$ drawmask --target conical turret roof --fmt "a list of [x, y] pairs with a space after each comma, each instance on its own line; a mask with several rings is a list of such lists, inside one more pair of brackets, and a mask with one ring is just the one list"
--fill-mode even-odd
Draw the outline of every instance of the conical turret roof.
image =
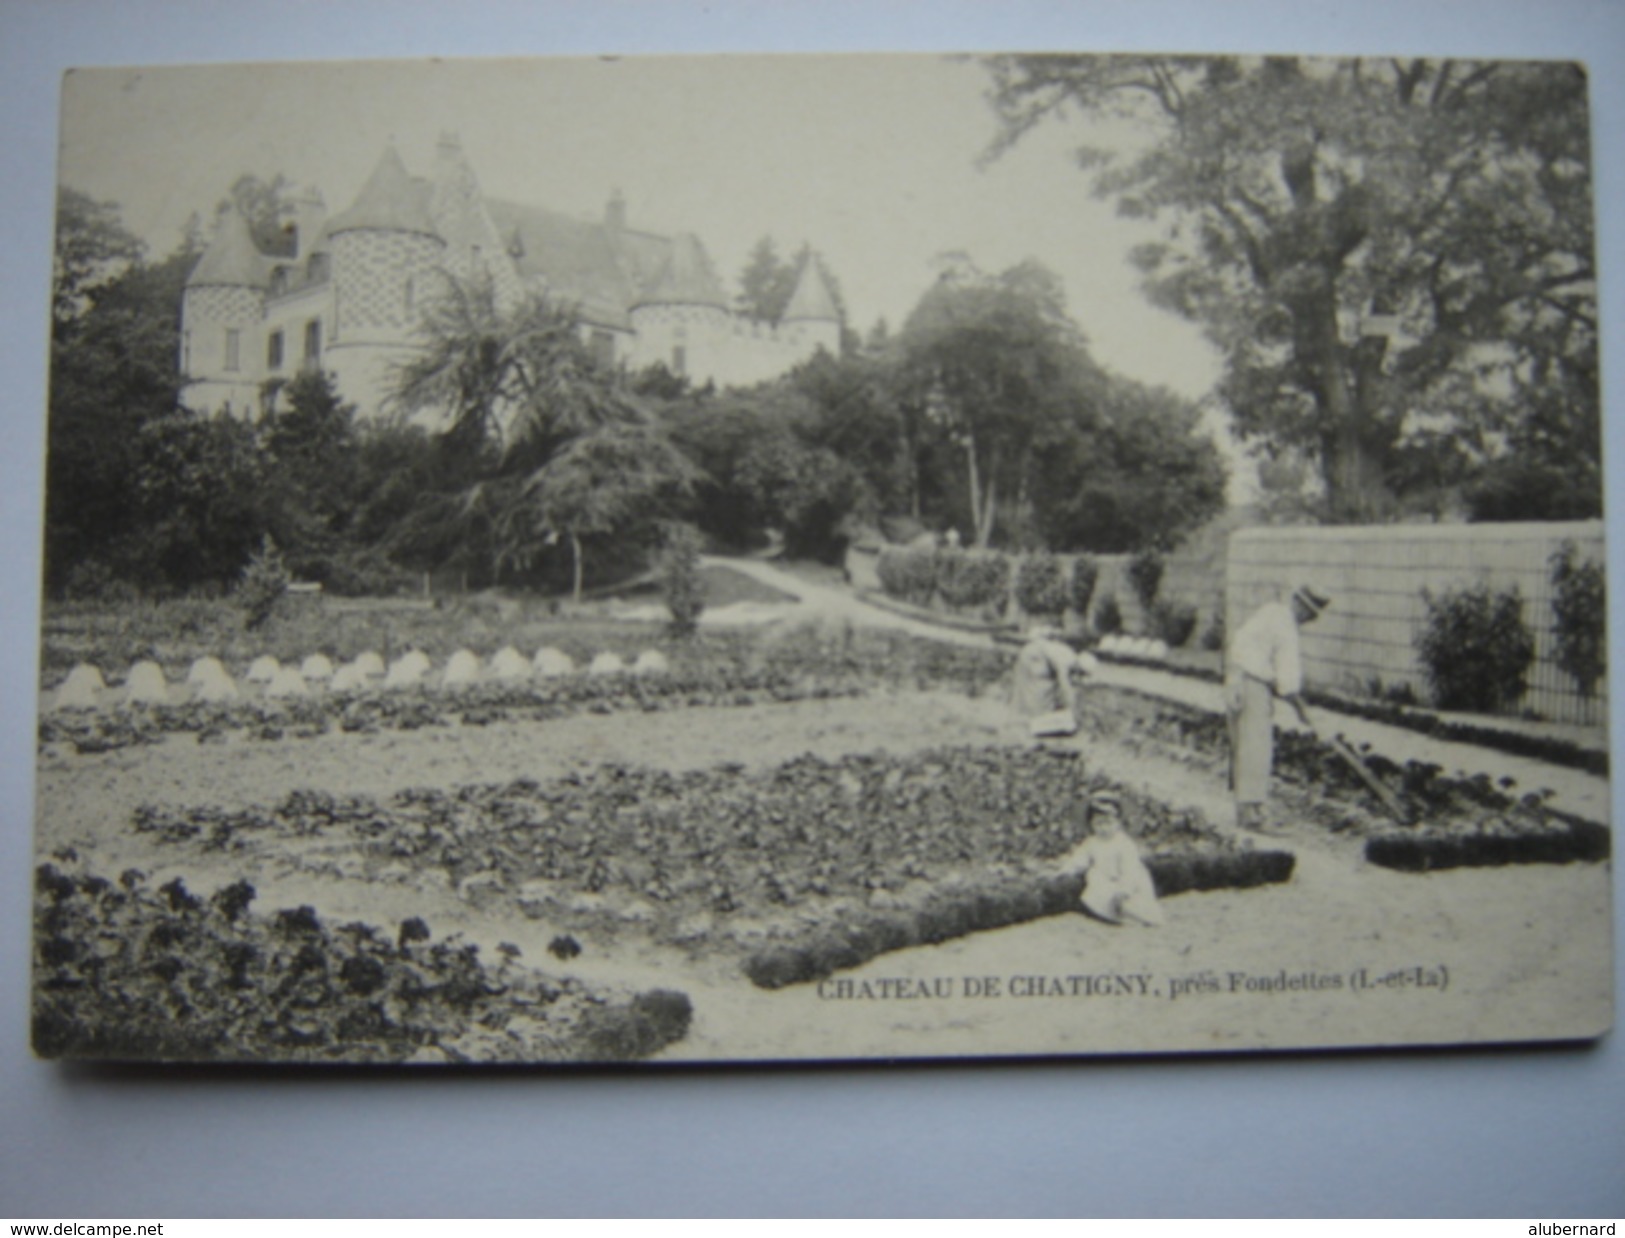
[[795, 288], [780, 321], [815, 320], [839, 322], [840, 316], [834, 296], [818, 260], [809, 254], [803, 265]]
[[710, 306], [726, 309], [727, 301], [720, 282], [707, 254], [696, 237], [686, 233], [673, 238], [670, 253], [651, 288], [637, 299], [636, 304], [677, 304]]
[[393, 145], [387, 147], [353, 204], [328, 222], [325, 231], [329, 236], [350, 230], [369, 229], [417, 232], [432, 236], [438, 235], [428, 210], [426, 186], [410, 177]]
[[216, 234], [188, 276], [188, 287], [209, 285], [265, 288], [269, 282], [271, 261], [259, 251], [253, 240], [247, 219], [238, 210], [232, 209], [222, 214]]

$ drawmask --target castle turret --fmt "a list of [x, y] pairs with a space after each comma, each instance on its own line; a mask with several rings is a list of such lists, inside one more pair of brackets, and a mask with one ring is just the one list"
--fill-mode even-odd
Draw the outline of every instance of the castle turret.
[[835, 297], [817, 257], [809, 253], [802, 265], [795, 288], [780, 321], [781, 329], [793, 339], [806, 340], [808, 354], [823, 346], [833, 355], [839, 355], [841, 318]]
[[214, 236], [187, 279], [182, 299], [181, 348], [180, 368], [187, 381], [182, 398], [187, 407], [204, 413], [226, 409], [247, 415], [256, 411], [262, 372], [262, 322], [265, 292], [269, 284], [272, 263], [255, 246], [246, 217], [230, 206], [218, 215]]
[[388, 363], [409, 353], [425, 299], [435, 294], [446, 247], [429, 212], [429, 186], [409, 176], [395, 148], [387, 147], [353, 204], [327, 222], [325, 233], [329, 250], [334, 310], [326, 363], [335, 372], [346, 395], [368, 412], [377, 408], [388, 393]]
[[703, 381], [718, 376], [724, 363], [722, 355], [730, 329], [728, 302], [712, 263], [696, 236], [685, 233], [672, 238], [669, 252], [652, 284], [635, 298], [630, 316], [638, 341], [637, 365], [662, 363], [675, 374]]
[[498, 305], [512, 306], [524, 295], [513, 250], [524, 246], [517, 235], [504, 237], [494, 223], [473, 170], [455, 133], [443, 133], [437, 144], [434, 174], [428, 197], [428, 213], [435, 229], [446, 246], [441, 262], [446, 269], [462, 280], [490, 280]]

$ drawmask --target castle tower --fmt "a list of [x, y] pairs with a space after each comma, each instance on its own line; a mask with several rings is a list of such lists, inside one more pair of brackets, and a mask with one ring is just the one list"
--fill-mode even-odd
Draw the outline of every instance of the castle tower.
[[265, 292], [270, 282], [271, 264], [254, 243], [246, 217], [232, 207], [217, 216], [215, 235], [188, 277], [182, 296], [180, 370], [187, 381], [181, 397], [183, 405], [200, 413], [227, 410], [247, 417], [256, 414], [263, 371], [263, 312]]
[[804, 357], [813, 355], [821, 346], [834, 356], [840, 353], [840, 313], [832, 290], [817, 258], [809, 253], [802, 266], [796, 286], [780, 320], [780, 330], [792, 347], [805, 349]]
[[461, 280], [491, 280], [498, 307], [509, 307], [520, 301], [524, 291], [515, 263], [516, 237], [504, 237], [498, 230], [486, 206], [479, 184], [455, 134], [443, 132], [437, 144], [434, 175], [427, 202], [429, 220], [446, 246], [441, 261], [445, 269]]
[[435, 293], [446, 247], [431, 218], [428, 187], [410, 178], [394, 146], [387, 147], [353, 204], [325, 225], [333, 289], [331, 336], [324, 360], [346, 395], [365, 412], [376, 412], [389, 392], [391, 362], [409, 357], [424, 301]]
[[673, 373], [702, 383], [709, 380], [727, 381], [726, 349], [730, 331], [730, 315], [726, 297], [711, 261], [696, 237], [686, 233], [674, 237], [667, 257], [651, 287], [635, 299], [630, 316], [638, 341], [632, 363], [641, 366], [662, 362]]

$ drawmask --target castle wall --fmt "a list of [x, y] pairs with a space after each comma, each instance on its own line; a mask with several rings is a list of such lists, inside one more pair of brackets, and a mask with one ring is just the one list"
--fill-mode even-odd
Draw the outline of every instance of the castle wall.
[[251, 415], [257, 408], [259, 384], [263, 378], [264, 338], [260, 327], [262, 302], [259, 290], [245, 286], [202, 285], [185, 289], [182, 305], [182, 373], [191, 379], [182, 392], [182, 405], [199, 412], [213, 412], [229, 406], [236, 412]]
[[678, 347], [683, 350], [684, 372], [695, 385], [711, 381], [720, 386], [746, 386], [774, 379], [815, 354], [821, 345], [833, 354], [838, 348], [838, 324], [819, 321], [800, 321], [772, 326], [708, 306], [652, 305], [632, 311], [634, 333], [627, 364], [634, 369], [660, 362], [675, 371], [674, 356]]

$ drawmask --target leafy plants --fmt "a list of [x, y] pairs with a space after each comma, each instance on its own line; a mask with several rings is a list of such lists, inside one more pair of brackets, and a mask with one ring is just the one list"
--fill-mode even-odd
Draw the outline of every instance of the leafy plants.
[[1448, 710], [1489, 713], [1513, 708], [1527, 689], [1527, 674], [1535, 656], [1534, 638], [1522, 617], [1523, 599], [1516, 587], [1498, 592], [1481, 583], [1435, 596], [1424, 590], [1427, 619], [1415, 643], [1437, 707]]
[[1598, 682], [1607, 674], [1606, 592], [1605, 570], [1600, 563], [1579, 561], [1576, 545], [1566, 540], [1550, 558], [1551, 580], [1555, 590], [1552, 606], [1555, 621], [1556, 661], [1572, 677], [1581, 696], [1587, 700], [1594, 696]]
[[697, 628], [699, 616], [704, 611], [704, 591], [699, 569], [701, 538], [697, 530], [687, 524], [673, 524], [668, 527], [658, 569], [664, 599], [671, 618], [671, 631], [676, 637], [691, 636]]
[[630, 1003], [609, 1001], [572, 980], [552, 980], [520, 964], [517, 947], [505, 947], [494, 966], [482, 962], [477, 947], [452, 937], [435, 941], [427, 924], [413, 916], [393, 934], [363, 923], [329, 924], [306, 905], [261, 917], [250, 910], [257, 891], [244, 880], [205, 896], [192, 893], [179, 878], [152, 890], [144, 873], [130, 868], [114, 882], [61, 858], [36, 870], [33, 1044], [42, 1056], [166, 1060], [437, 1061], [500, 1060], [606, 1061], [645, 1056], [686, 1033], [690, 1004], [682, 993], [639, 993]]
[[267, 621], [288, 591], [292, 578], [273, 539], [266, 533], [258, 551], [253, 554], [243, 572], [235, 594], [238, 604], [243, 611], [245, 628], [255, 630]]
[[1032, 616], [1057, 617], [1066, 608], [1069, 598], [1068, 584], [1061, 560], [1054, 555], [1044, 554], [1032, 554], [1021, 559], [1016, 571], [1015, 582], [1015, 598], [1023, 612]]

